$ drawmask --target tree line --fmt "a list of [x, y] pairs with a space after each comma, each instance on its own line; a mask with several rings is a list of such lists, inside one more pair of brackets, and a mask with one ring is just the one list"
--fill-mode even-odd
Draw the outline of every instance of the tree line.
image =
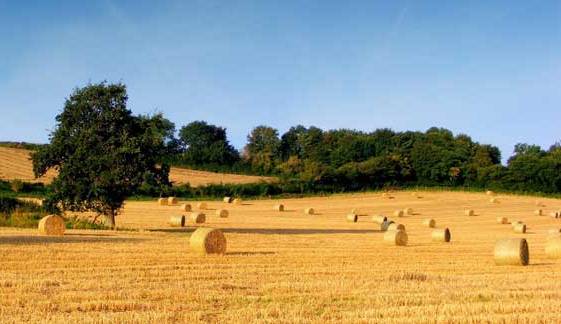
[[[240, 153], [229, 142], [225, 128], [202, 121], [194, 121], [176, 130], [176, 125], [161, 114], [135, 116], [127, 106], [128, 97], [125, 85], [104, 83], [77, 88], [66, 101], [64, 109], [56, 118], [56, 126], [50, 137], [50, 144], [38, 147], [32, 157], [36, 176], [43, 175], [50, 168], [58, 169], [59, 174], [50, 187], [46, 203], [47, 208], [80, 211], [90, 210], [106, 216], [108, 225], [114, 226], [115, 218], [127, 197], [137, 194], [161, 195], [173, 192], [193, 196], [202, 193], [248, 192], [266, 194], [351, 191], [392, 187], [421, 186], [464, 186], [505, 190], [550, 193], [561, 193], [561, 146], [558, 142], [545, 151], [537, 145], [517, 144], [506, 165], [501, 165], [501, 152], [496, 146], [475, 142], [466, 134], [454, 135], [450, 130], [433, 127], [424, 132], [413, 131], [397, 132], [390, 129], [380, 129], [370, 132], [346, 129], [324, 130], [316, 127], [294, 126], [281, 135], [277, 129], [263, 125], [255, 127], [247, 136], [247, 143]], [[173, 190], [169, 179], [170, 165], [179, 165], [202, 169], [254, 173], [279, 176], [278, 184], [265, 184], [254, 186], [215, 186], [194, 190], [188, 186]]]
[[348, 129], [326, 130], [315, 127], [293, 126], [281, 136], [278, 130], [268, 126], [256, 126], [247, 137], [247, 144], [241, 152], [236, 151], [228, 141], [225, 128], [196, 120], [180, 128], [177, 139], [171, 140], [176, 146], [168, 161], [172, 163], [201, 169], [242, 170], [258, 174], [279, 176], [282, 181], [300, 181], [308, 187], [316, 185], [329, 186], [337, 190], [352, 190], [419, 185], [424, 186], [465, 186], [506, 190], [552, 193], [561, 193], [561, 146], [558, 142], [545, 151], [537, 145], [517, 144], [506, 165], [501, 165], [501, 152], [496, 146], [475, 142], [467, 134], [454, 135], [449, 129], [433, 127], [424, 132], [414, 131], [397, 132], [390, 129], [379, 129], [372, 132], [366, 132]]

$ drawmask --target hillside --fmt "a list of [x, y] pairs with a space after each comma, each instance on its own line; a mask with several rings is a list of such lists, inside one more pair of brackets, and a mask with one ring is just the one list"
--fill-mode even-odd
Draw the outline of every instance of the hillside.
[[13, 180], [18, 179], [27, 182], [50, 183], [56, 175], [56, 171], [50, 171], [43, 177], [36, 179], [33, 174], [32, 162], [30, 160], [30, 151], [25, 149], [21, 149], [5, 147], [0, 147], [0, 180]]
[[[23, 149], [0, 147], [0, 180], [11, 180], [18, 179], [27, 182], [33, 182], [50, 183], [57, 173], [53, 171], [48, 172], [46, 176], [36, 179], [33, 177], [32, 164], [29, 158], [31, 151]], [[199, 186], [209, 184], [218, 184], [222, 183], [237, 184], [253, 183], [263, 181], [274, 181], [274, 178], [266, 177], [218, 173], [203, 171], [172, 167], [170, 173], [170, 180], [177, 184], [182, 184], [189, 183], [193, 186]]]

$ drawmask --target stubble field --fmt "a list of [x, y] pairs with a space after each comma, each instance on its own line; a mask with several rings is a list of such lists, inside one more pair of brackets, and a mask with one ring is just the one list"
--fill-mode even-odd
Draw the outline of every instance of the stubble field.
[[[27, 182], [31, 182], [50, 183], [57, 176], [56, 171], [50, 169], [44, 177], [36, 179], [34, 177], [32, 165], [30, 158], [31, 151], [23, 149], [4, 147], [0, 147], [0, 180], [19, 180]], [[276, 178], [268, 177], [243, 175], [219, 173], [182, 168], [172, 167], [170, 170], [170, 180], [175, 184], [184, 184], [188, 183], [194, 187], [211, 184], [243, 184], [261, 182], [261, 181], [268, 182], [276, 181]]]
[[[154, 202], [127, 202], [124, 212], [117, 220], [118, 226], [140, 231], [95, 231], [71, 230], [63, 237], [41, 237], [34, 230], [0, 229], [0, 317], [3, 322], [171, 322], [345, 322], [349, 323], [372, 322], [561, 322], [561, 260], [547, 259], [543, 251], [548, 229], [561, 227], [561, 220], [534, 215], [536, 197], [500, 196], [500, 203], [493, 205], [485, 194], [452, 192], [421, 192], [421, 200], [406, 192], [397, 192], [394, 199], [383, 198], [379, 193], [282, 200], [287, 210], [283, 212], [272, 211], [272, 206], [281, 201], [273, 200], [246, 201], [242, 206], [210, 201], [206, 225], [223, 229], [228, 243], [227, 255], [221, 256], [200, 256], [189, 251], [188, 238], [196, 225], [189, 224], [187, 228], [171, 228], [166, 224], [169, 216], [180, 214], [177, 206], [159, 206]], [[530, 244], [530, 265], [526, 267], [514, 266], [494, 266], [493, 249], [496, 238], [525, 237]], [[379, 226], [371, 221], [371, 216], [380, 213], [405, 225], [409, 236], [409, 244], [405, 247], [384, 245]], [[452, 234], [452, 243], [431, 242], [431, 229], [420, 224], [427, 217], [436, 219], [437, 228], [449, 227]], [[514, 234], [510, 226], [495, 223], [498, 216], [524, 221], [528, 226], [527, 234]], [[545, 205], [544, 212], [561, 209], [561, 200], [539, 199]], [[344, 216], [356, 207], [361, 215], [357, 223], [347, 223]], [[394, 210], [412, 207], [415, 215], [398, 218], [392, 215]], [[213, 214], [218, 207], [230, 210], [229, 218], [219, 218]], [[318, 215], [303, 215], [304, 207], [315, 207]], [[474, 208], [476, 216], [464, 216], [465, 208]]]

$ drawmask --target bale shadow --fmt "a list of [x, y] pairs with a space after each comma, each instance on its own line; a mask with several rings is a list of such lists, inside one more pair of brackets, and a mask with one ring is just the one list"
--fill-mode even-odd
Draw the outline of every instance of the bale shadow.
[[248, 234], [280, 235], [279, 234], [295, 235], [318, 234], [355, 234], [376, 233], [380, 233], [383, 231], [372, 229], [308, 229], [286, 228], [225, 228], [221, 230], [225, 233]]
[[71, 236], [82, 237], [93, 237], [91, 236], [100, 237], [112, 237], [116, 235], [110, 234], [106, 234], [98, 233], [94, 234], [82, 233], [67, 233], [63, 235], [66, 236], [68, 236], [73, 237]]
[[263, 255], [273, 255], [277, 253], [275, 252], [267, 252], [263, 251], [261, 252], [228, 252], [224, 253], [227, 255], [236, 256], [246, 256]]
[[137, 242], [144, 241], [147, 239], [141, 238], [135, 238], [117, 237], [105, 234], [99, 235], [71, 234], [67, 234], [63, 236], [38, 236], [32, 235], [0, 236], [0, 245], [4, 244], [19, 245], [51, 244], [56, 243], [108, 243]]
[[417, 243], [411, 244], [409, 243], [405, 246], [400, 246], [400, 248], [403, 247], [429, 247], [434, 246], [434, 244], [428, 243]]
[[[298, 235], [321, 234], [356, 234], [379, 233], [383, 233], [383, 231], [375, 229], [308, 229], [286, 228], [219, 228], [223, 233], [244, 234], [283, 235], [281, 234], [291, 235]], [[176, 233], [192, 233], [198, 228], [194, 227], [184, 227], [182, 228], [163, 228], [147, 229], [151, 232]]]
[[157, 228], [147, 229], [146, 231], [150, 232], [154, 232], [173, 233], [191, 233], [195, 231], [198, 227], [181, 227], [177, 228]]
[[531, 263], [527, 266], [545, 266], [554, 265], [557, 263], [549, 262], [533, 263], [529, 262]]

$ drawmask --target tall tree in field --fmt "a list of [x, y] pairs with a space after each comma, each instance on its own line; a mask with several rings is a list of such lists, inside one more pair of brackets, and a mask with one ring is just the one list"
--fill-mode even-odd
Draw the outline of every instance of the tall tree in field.
[[42, 176], [50, 169], [56, 169], [59, 173], [52, 185], [53, 189], [47, 200], [47, 204], [61, 206], [63, 210], [76, 211], [92, 211], [105, 217], [107, 226], [115, 227], [115, 218], [122, 206], [125, 199], [132, 194], [143, 182], [147, 176], [169, 186], [168, 167], [158, 165], [161, 156], [166, 154], [165, 138], [167, 133], [161, 129], [162, 118], [159, 114], [153, 117], [145, 116], [133, 116], [126, 106], [128, 98], [125, 85], [100, 83], [76, 89], [66, 101], [64, 109], [56, 118], [57, 126], [50, 136], [50, 143], [36, 151], [32, 156], [35, 176]]

